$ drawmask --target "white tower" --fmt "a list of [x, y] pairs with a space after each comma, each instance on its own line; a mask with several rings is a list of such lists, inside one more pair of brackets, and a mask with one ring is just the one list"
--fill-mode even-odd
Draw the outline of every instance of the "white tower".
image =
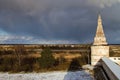
[[106, 38], [104, 34], [102, 23], [102, 20], [100, 14], [98, 17], [98, 23], [97, 28], [96, 35], [94, 39], [93, 45], [91, 47], [91, 65], [95, 65], [100, 62], [98, 61], [103, 57], [109, 57], [109, 46], [107, 45]]

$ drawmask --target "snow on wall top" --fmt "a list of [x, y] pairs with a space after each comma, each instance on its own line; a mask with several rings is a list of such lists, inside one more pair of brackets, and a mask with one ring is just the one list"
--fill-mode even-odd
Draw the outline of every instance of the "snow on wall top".
[[120, 66], [116, 64], [112, 61], [109, 59], [105, 57], [104, 58], [103, 56], [102, 61], [106, 62], [105, 63], [108, 67], [119, 80], [120, 80]]

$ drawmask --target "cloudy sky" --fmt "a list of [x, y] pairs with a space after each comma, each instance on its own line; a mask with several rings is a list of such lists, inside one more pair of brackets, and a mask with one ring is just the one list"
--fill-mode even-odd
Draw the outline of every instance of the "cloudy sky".
[[107, 39], [108, 43], [111, 44], [120, 44], [120, 36], [119, 38], [120, 32], [120, 0], [0, 0], [0, 44], [16, 43], [37, 44], [37, 43], [42, 44], [62, 44], [62, 43], [66, 44], [71, 43], [69, 44], [84, 43], [89, 43], [93, 42], [93, 39], [95, 35], [97, 25], [97, 21], [98, 13], [100, 13], [102, 17], [104, 29]]

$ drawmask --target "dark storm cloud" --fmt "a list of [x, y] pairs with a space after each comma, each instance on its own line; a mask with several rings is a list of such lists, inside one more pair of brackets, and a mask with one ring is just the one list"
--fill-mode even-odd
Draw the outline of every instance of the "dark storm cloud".
[[[120, 10], [116, 7], [119, 7], [119, 0], [94, 0], [0, 0], [0, 29], [1, 29], [9, 33], [9, 34], [18, 35], [32, 36], [35, 38], [41, 39], [58, 40], [72, 40], [80, 42], [91, 42], [94, 36], [96, 27], [97, 25], [97, 15], [100, 10], [101, 12], [101, 13], [103, 17], [103, 24], [104, 24], [107, 37], [109, 36], [109, 32], [115, 32], [112, 30], [117, 30], [119, 35], [120, 16], [119, 18], [118, 15]], [[112, 8], [113, 12], [111, 14], [111, 10]], [[112, 34], [116, 35], [117, 34], [115, 33], [110, 34], [112, 35]], [[112, 40], [108, 41], [111, 42], [112, 42]], [[114, 37], [116, 38], [118, 36]], [[111, 16], [112, 14], [112, 18]]]

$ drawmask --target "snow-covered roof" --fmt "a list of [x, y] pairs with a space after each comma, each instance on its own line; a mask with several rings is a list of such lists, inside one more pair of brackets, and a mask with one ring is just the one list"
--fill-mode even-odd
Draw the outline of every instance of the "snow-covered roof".
[[106, 62], [105, 63], [108, 67], [119, 80], [120, 80], [120, 66], [116, 64], [108, 58], [104, 57], [103, 56], [102, 61]]

